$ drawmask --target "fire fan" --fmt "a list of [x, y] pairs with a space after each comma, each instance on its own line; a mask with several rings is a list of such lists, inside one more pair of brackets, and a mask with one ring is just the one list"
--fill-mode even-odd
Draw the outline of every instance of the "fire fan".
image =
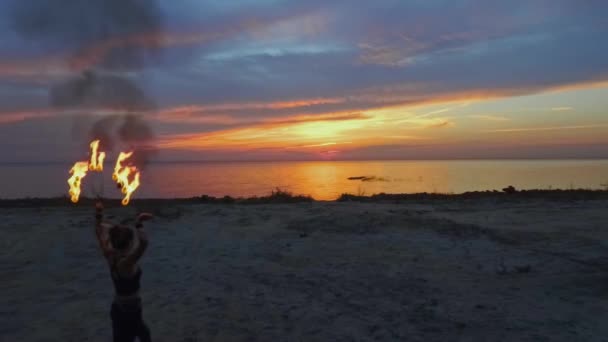
[[[100, 152], [99, 149], [100, 140], [95, 140], [90, 144], [91, 154], [89, 161], [80, 161], [76, 162], [69, 172], [71, 176], [67, 182], [69, 186], [69, 193], [72, 203], [78, 203], [82, 191], [81, 188], [83, 180], [89, 172], [103, 173], [103, 164], [106, 156], [106, 152]], [[133, 194], [140, 185], [140, 171], [136, 166], [129, 164], [128, 160], [131, 158], [134, 152], [120, 152], [115, 165], [112, 178], [116, 183], [118, 188], [123, 193], [122, 205], [128, 205]], [[94, 191], [98, 197], [103, 192], [103, 184], [100, 189]]]

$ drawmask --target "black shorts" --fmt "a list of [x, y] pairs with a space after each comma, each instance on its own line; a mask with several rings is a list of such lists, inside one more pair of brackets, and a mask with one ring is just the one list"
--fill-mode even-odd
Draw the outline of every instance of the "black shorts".
[[137, 299], [126, 301], [114, 301], [111, 308], [111, 314], [114, 342], [130, 342], [134, 341], [137, 336], [141, 342], [147, 342], [151, 341], [150, 332], [143, 320], [141, 301], [138, 297]]

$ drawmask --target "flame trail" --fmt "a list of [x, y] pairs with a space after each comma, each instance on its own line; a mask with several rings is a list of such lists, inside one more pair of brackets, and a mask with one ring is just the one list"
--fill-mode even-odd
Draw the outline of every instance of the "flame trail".
[[140, 185], [140, 173], [136, 172], [134, 176], [134, 178], [132, 182], [124, 185], [122, 191], [125, 196], [121, 202], [123, 206], [125, 206], [129, 204], [130, 198], [132, 194]]
[[[69, 188], [69, 194], [73, 203], [77, 203], [81, 193], [81, 187], [82, 181], [89, 171], [96, 172], [103, 172], [103, 163], [106, 156], [105, 152], [99, 152], [99, 148], [100, 140], [95, 140], [90, 143], [91, 153], [90, 161], [82, 161], [76, 162], [69, 172], [72, 176], [68, 180]], [[124, 197], [121, 203], [125, 206], [129, 204], [132, 194], [140, 187], [140, 171], [135, 165], [123, 165], [133, 154], [132, 150], [131, 152], [120, 152], [115, 165], [112, 179], [116, 182]]]
[[100, 140], [96, 140], [90, 143], [91, 153], [90, 161], [80, 161], [76, 162], [69, 172], [72, 176], [68, 180], [69, 188], [69, 194], [73, 203], [78, 203], [81, 192], [81, 187], [82, 181], [89, 171], [96, 172], [103, 172], [103, 163], [106, 155], [105, 152], [98, 152]]
[[93, 171], [102, 172], [103, 170], [103, 163], [105, 159], [106, 155], [105, 152], [98, 152], [99, 145], [100, 141], [98, 140], [94, 140], [96, 141], [91, 142], [90, 146], [91, 148], [91, 157], [89, 165], [89, 170]]
[[133, 152], [127, 152], [129, 153], [124, 152], [120, 152], [115, 165], [114, 172], [112, 176], [112, 179], [118, 183], [119, 183], [119, 173], [122, 168], [123, 168], [122, 164], [124, 161], [132, 156]]
[[78, 202], [81, 192], [81, 184], [82, 180], [86, 175], [89, 169], [88, 162], [76, 162], [70, 171], [71, 177], [67, 180], [70, 187], [69, 193], [71, 197], [71, 201], [74, 203]]
[[133, 152], [120, 152], [119, 156], [117, 159], [112, 178], [117, 184], [123, 194], [125, 195], [122, 201], [122, 205], [127, 206], [133, 193], [140, 185], [140, 172], [136, 166], [123, 165], [123, 162], [128, 159], [133, 155]]

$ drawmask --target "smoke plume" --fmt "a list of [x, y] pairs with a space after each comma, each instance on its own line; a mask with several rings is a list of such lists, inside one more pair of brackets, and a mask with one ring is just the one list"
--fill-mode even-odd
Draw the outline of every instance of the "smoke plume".
[[[93, 122], [89, 132], [90, 138], [102, 139], [102, 149], [111, 150], [119, 143], [135, 150], [140, 163], [145, 163], [153, 149], [154, 134], [143, 118], [155, 107], [154, 103], [129, 76], [144, 67], [148, 59], [156, 57], [161, 45], [160, 38], [163, 28], [160, 8], [155, 0], [14, 0], [13, 28], [21, 36], [51, 50], [72, 51], [66, 57], [66, 63], [74, 72], [74, 76], [55, 85], [50, 90], [50, 104], [58, 108], [82, 111], [86, 113], [97, 111], [108, 113]], [[138, 37], [145, 37], [145, 45], [138, 41]]]

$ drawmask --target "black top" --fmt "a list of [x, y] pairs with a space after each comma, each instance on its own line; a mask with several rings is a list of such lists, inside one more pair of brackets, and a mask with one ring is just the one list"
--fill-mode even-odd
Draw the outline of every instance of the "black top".
[[136, 272], [132, 277], [124, 277], [119, 275], [117, 271], [115, 266], [111, 269], [111, 274], [115, 289], [117, 295], [128, 296], [136, 294], [140, 288], [140, 281], [142, 272], [139, 266]]

